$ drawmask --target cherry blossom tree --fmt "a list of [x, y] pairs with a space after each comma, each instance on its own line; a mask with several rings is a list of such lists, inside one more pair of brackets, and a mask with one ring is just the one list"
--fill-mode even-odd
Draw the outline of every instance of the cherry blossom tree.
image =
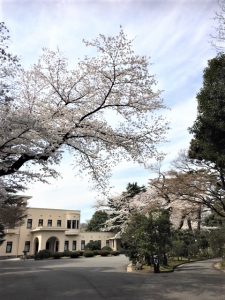
[[215, 29], [216, 33], [213, 35], [212, 36], [212, 43], [214, 47], [219, 51], [217, 52], [224, 52], [225, 48], [225, 1], [223, 0], [218, 0], [219, 8], [220, 9], [216, 12], [215, 17], [216, 24]]
[[104, 224], [103, 231], [112, 231], [121, 234], [125, 230], [129, 220], [134, 214], [138, 212], [140, 213], [142, 208], [144, 204], [142, 200], [140, 201], [137, 200], [137, 195], [142, 195], [146, 190], [145, 186], [140, 186], [136, 183], [128, 183], [126, 190], [117, 196], [110, 197], [105, 201], [98, 201], [96, 207], [101, 208], [108, 214], [108, 217]]
[[116, 164], [122, 159], [132, 160], [145, 164], [151, 159], [158, 156], [157, 146], [163, 139], [167, 129], [167, 124], [160, 114], [160, 110], [164, 108], [160, 93], [156, 88], [156, 82], [154, 76], [149, 73], [150, 69], [148, 58], [135, 54], [132, 48], [132, 43], [121, 29], [117, 36], [108, 37], [101, 35], [96, 39], [90, 42], [85, 41], [86, 45], [96, 48], [96, 57], [86, 57], [73, 67], [59, 51], [43, 50], [43, 54], [37, 63], [29, 71], [21, 70], [15, 81], [11, 94], [12, 101], [0, 106], [0, 178], [16, 178], [19, 184], [24, 181], [31, 179], [43, 180], [49, 176], [57, 176], [54, 166], [60, 162], [63, 155], [67, 150], [72, 156], [71, 160], [80, 172], [86, 172], [97, 182], [98, 186], [104, 187], [110, 172], [111, 167]]
[[[9, 32], [4, 22], [0, 22], [0, 111], [7, 111], [7, 107], [13, 104], [13, 98], [12, 96], [14, 88], [16, 76], [18, 75], [21, 70], [18, 57], [10, 52], [10, 41]], [[9, 191], [15, 190], [21, 190], [24, 188], [19, 181], [12, 178], [5, 178], [1, 177], [0, 182], [0, 206], [2, 206], [2, 202], [9, 199], [10, 195]], [[8, 116], [1, 114], [0, 123], [2, 127], [2, 132], [4, 129], [4, 121]], [[3, 161], [7, 161], [7, 157], [4, 157], [0, 152], [0, 167], [3, 167]], [[4, 139], [3, 135], [0, 132], [0, 144]], [[2, 213], [2, 207], [1, 210]]]
[[225, 198], [223, 185], [221, 181], [220, 172], [214, 168], [214, 164], [206, 161], [201, 161], [189, 158], [186, 152], [181, 152], [177, 160], [173, 164], [172, 168], [166, 172], [160, 172], [159, 177], [150, 180], [150, 184], [155, 192], [155, 197], [163, 198], [165, 203], [171, 210], [171, 215], [175, 217], [175, 219], [180, 219], [180, 223], [179, 227], [182, 227], [185, 219], [186, 219], [189, 227], [191, 229], [191, 223], [197, 222], [197, 228], [200, 229], [202, 216], [207, 215], [204, 213], [211, 211], [223, 218], [225, 217]]
[[20, 66], [18, 57], [17, 56], [12, 54], [9, 50], [9, 42], [10, 38], [9, 36], [9, 32], [4, 22], [0, 22], [0, 105], [1, 105], [11, 100], [11, 90], [13, 89], [14, 79]]

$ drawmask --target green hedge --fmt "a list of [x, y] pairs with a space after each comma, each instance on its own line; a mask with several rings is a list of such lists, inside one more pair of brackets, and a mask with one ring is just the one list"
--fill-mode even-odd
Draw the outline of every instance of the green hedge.
[[116, 256], [117, 256], [121, 253], [118, 251], [113, 251], [112, 250], [111, 255]]
[[94, 256], [94, 252], [90, 250], [86, 250], [85, 252], [84, 250], [83, 256], [86, 257], [93, 257]]
[[105, 257], [109, 255], [110, 253], [111, 255], [111, 252], [106, 250], [101, 250], [100, 253], [100, 255]]
[[70, 253], [70, 258], [76, 258], [80, 257], [80, 252], [79, 251], [75, 251]]
[[41, 250], [35, 254], [34, 259], [37, 260], [46, 259], [52, 257], [52, 253], [48, 250]]
[[56, 252], [52, 254], [52, 257], [55, 259], [59, 259], [63, 257], [64, 255], [64, 253], [62, 252]]
[[113, 251], [111, 247], [108, 246], [104, 246], [101, 250], [108, 251], [109, 252]]

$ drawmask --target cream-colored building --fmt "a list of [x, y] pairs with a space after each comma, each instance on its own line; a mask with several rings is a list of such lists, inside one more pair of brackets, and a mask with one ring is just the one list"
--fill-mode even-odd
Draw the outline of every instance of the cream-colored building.
[[113, 250], [117, 250], [117, 240], [114, 239], [114, 234], [110, 232], [80, 232], [80, 211], [76, 210], [49, 209], [45, 208], [27, 208], [27, 215], [22, 226], [11, 229], [5, 229], [5, 240], [0, 247], [0, 256], [22, 256], [24, 249], [28, 255], [32, 255], [41, 250], [47, 249], [54, 252], [62, 252], [66, 250], [72, 251], [84, 249], [85, 245], [91, 241], [95, 241], [97, 240], [101, 242], [101, 247], [110, 246]]

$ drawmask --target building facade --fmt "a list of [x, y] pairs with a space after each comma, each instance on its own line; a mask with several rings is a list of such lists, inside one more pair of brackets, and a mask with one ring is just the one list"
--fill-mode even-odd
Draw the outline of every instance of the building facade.
[[27, 208], [27, 216], [24, 221], [23, 225], [12, 229], [5, 229], [5, 240], [0, 247], [0, 256], [22, 256], [25, 250], [28, 255], [33, 255], [38, 251], [46, 249], [55, 252], [84, 250], [86, 244], [92, 241], [98, 240], [101, 244], [101, 248], [105, 246], [110, 246], [113, 250], [117, 250], [117, 241], [114, 237], [114, 234], [110, 232], [80, 232], [80, 211], [76, 210], [48, 209], [46, 208]]

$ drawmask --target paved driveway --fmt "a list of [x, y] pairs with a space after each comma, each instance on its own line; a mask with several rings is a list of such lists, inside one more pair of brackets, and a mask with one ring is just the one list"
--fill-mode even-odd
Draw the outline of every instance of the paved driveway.
[[9, 300], [64, 299], [87, 300], [114, 300], [118, 299], [129, 300], [167, 300], [165, 299], [178, 300], [225, 300], [225, 273], [215, 270], [211, 266], [214, 261], [205, 261], [182, 266], [173, 273], [161, 274], [131, 274], [125, 272], [125, 267], [129, 261], [122, 255], [118, 257], [103, 257], [36, 261], [29, 260], [25, 261], [0, 261], [0, 299]]

